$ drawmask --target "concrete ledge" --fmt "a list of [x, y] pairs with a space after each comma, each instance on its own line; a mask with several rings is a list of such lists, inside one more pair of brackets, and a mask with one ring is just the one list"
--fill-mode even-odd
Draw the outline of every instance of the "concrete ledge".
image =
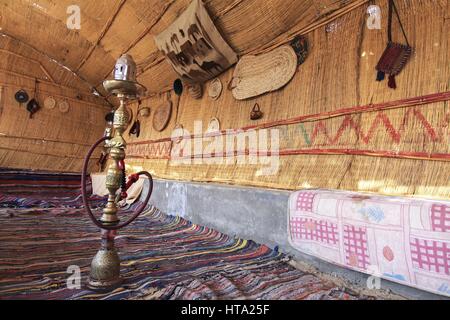
[[[209, 227], [230, 235], [255, 241], [273, 248], [278, 247], [279, 251], [289, 255], [297, 260], [307, 263], [318, 269], [318, 271], [340, 277], [358, 286], [366, 287], [368, 275], [340, 267], [308, 255], [303, 254], [293, 248], [288, 241], [287, 225], [288, 199], [291, 192], [275, 190], [222, 185], [209, 183], [198, 183], [161, 180], [155, 180], [154, 190], [151, 200], [151, 204], [169, 215], [178, 215], [195, 223]], [[448, 299], [444, 297], [388, 281], [383, 279], [381, 283], [381, 288], [410, 299]]]

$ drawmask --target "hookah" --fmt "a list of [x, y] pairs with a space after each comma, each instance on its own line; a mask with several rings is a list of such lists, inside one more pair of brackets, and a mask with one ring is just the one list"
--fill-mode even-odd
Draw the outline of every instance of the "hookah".
[[[130, 117], [126, 107], [126, 102], [136, 99], [144, 93], [146, 89], [136, 81], [136, 64], [130, 55], [124, 54], [117, 60], [113, 74], [114, 79], [104, 81], [103, 85], [106, 91], [117, 96], [121, 104], [114, 113], [113, 129], [107, 128], [103, 137], [91, 147], [86, 156], [83, 164], [81, 185], [83, 202], [86, 210], [93, 223], [102, 230], [101, 247], [92, 260], [88, 288], [94, 291], [108, 292], [120, 286], [122, 282], [120, 275], [120, 259], [114, 245], [116, 232], [132, 223], [145, 209], [150, 199], [153, 189], [153, 180], [151, 175], [145, 171], [130, 175], [127, 182], [124, 162], [126, 145], [123, 135], [129, 125]], [[89, 205], [86, 183], [90, 158], [98, 146], [103, 143], [111, 159], [107, 172], [106, 181], [106, 187], [109, 193], [107, 203], [99, 220], [94, 215]], [[149, 189], [145, 199], [127, 221], [121, 223], [118, 217], [118, 203], [127, 198], [127, 192], [131, 185], [139, 180], [140, 176], [147, 176], [149, 183]], [[121, 192], [117, 192], [121, 188]]]

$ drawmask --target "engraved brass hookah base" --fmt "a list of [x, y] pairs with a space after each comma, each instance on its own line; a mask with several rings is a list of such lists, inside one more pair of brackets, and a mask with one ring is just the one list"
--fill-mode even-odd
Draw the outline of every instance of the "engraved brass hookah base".
[[[125, 181], [125, 155], [126, 144], [123, 135], [129, 124], [129, 115], [125, 105], [127, 100], [135, 98], [144, 88], [135, 81], [117, 79], [115, 80], [105, 80], [104, 85], [106, 90], [116, 95], [120, 101], [120, 107], [115, 111], [113, 126], [115, 134], [108, 133], [94, 144], [89, 151], [84, 162], [82, 176], [82, 195], [85, 208], [95, 225], [102, 229], [101, 246], [92, 262], [88, 288], [95, 291], [107, 292], [119, 287], [122, 282], [120, 275], [120, 259], [114, 245], [116, 231], [125, 227], [134, 221], [146, 208], [153, 190], [153, 180], [151, 175], [144, 171], [132, 175]], [[107, 171], [106, 186], [109, 193], [107, 203], [99, 220], [95, 217], [90, 208], [86, 188], [86, 184], [89, 160], [96, 149], [103, 141], [108, 150], [111, 160]], [[147, 176], [150, 184], [146, 198], [133, 214], [131, 218], [124, 223], [120, 223], [118, 216], [118, 202], [127, 198], [126, 190], [134, 183], [138, 181], [140, 176]], [[121, 193], [116, 192], [122, 187]]]

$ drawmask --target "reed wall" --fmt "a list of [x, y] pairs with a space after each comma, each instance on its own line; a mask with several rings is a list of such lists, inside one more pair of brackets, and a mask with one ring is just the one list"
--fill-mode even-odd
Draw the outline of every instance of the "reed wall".
[[[75, 172], [81, 171], [83, 158], [92, 144], [102, 136], [105, 125], [104, 117], [110, 108], [105, 101], [94, 96], [87, 85], [75, 75], [27, 46], [6, 37], [0, 37], [0, 167], [54, 171]], [[14, 98], [16, 92], [21, 89], [25, 89], [31, 98], [35, 97], [42, 107], [30, 120], [25, 104], [20, 105]], [[55, 109], [44, 109], [44, 101], [50, 95], [57, 101]], [[69, 112], [61, 113], [57, 107], [62, 100], [68, 102], [70, 106]], [[91, 170], [97, 170], [95, 159], [90, 166]], [[37, 89], [35, 94], [35, 78], [38, 82]], [[96, 151], [95, 158], [99, 156]]]
[[[135, 169], [145, 168], [158, 178], [208, 182], [215, 182], [293, 190], [301, 188], [326, 188], [376, 192], [386, 194], [450, 198], [449, 93], [449, 49], [448, 45], [449, 21], [442, 1], [397, 1], [403, 23], [415, 52], [413, 58], [397, 79], [398, 88], [394, 90], [387, 87], [387, 82], [376, 82], [375, 66], [385, 47], [387, 36], [387, 1], [375, 1], [382, 9], [382, 30], [369, 30], [366, 26], [366, 5], [360, 6], [330, 23], [306, 34], [310, 44], [310, 54], [305, 63], [299, 67], [294, 79], [279, 91], [244, 101], [236, 101], [226, 89], [218, 100], [214, 101], [205, 94], [201, 100], [195, 100], [185, 93], [180, 97], [166, 93], [146, 99], [141, 105], [151, 107], [152, 116], [141, 119], [142, 130], [140, 138], [129, 137], [129, 164]], [[171, 158], [171, 149], [178, 145], [169, 140], [176, 125], [182, 125], [190, 134], [194, 134], [194, 121], [201, 121], [205, 132], [212, 117], [219, 118], [222, 129], [254, 129], [258, 132], [265, 128], [276, 129], [280, 138], [279, 170], [273, 175], [259, 175], [259, 170], [268, 164], [239, 164], [237, 156], [230, 155], [223, 160], [207, 156], [206, 150], [192, 150], [196, 160], [188, 158], [183, 165]], [[152, 130], [153, 113], [165, 98], [173, 102], [173, 114], [168, 127], [162, 133]], [[256, 102], [261, 106], [265, 118], [255, 122], [250, 120], [249, 114]], [[220, 76], [225, 88], [232, 76], [232, 69]], [[394, 39], [402, 40], [400, 29], [394, 26]], [[211, 144], [211, 138], [204, 138], [204, 146]], [[186, 137], [181, 143], [185, 145], [193, 140]], [[224, 131], [217, 138], [225, 138], [228, 134]], [[243, 148], [242, 153], [252, 152]], [[133, 108], [136, 114], [137, 104]]]

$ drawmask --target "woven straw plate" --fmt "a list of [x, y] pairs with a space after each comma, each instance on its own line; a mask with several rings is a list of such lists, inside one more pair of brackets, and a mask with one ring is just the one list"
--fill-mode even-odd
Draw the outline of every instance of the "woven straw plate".
[[44, 101], [44, 108], [49, 109], [54, 109], [56, 105], [56, 100], [51, 96], [47, 97]]
[[209, 87], [208, 95], [214, 100], [217, 100], [220, 96], [222, 92], [223, 88], [222, 82], [221, 82], [219, 78], [215, 78], [211, 83]]
[[297, 68], [297, 56], [292, 47], [288, 45], [284, 45], [270, 52], [256, 56], [251, 55], [245, 56], [239, 61], [234, 71], [233, 78], [230, 84], [230, 89], [232, 89], [233, 96], [238, 100], [242, 100], [246, 99], [279, 89], [287, 84], [293, 77]]
[[215, 117], [211, 119], [209, 123], [208, 128], [206, 132], [207, 134], [210, 133], [216, 133], [220, 131], [220, 121], [216, 118]]
[[67, 101], [63, 101], [59, 103], [59, 111], [62, 113], [67, 113], [69, 111], [70, 107], [69, 103]]
[[154, 114], [153, 119], [153, 127], [156, 131], [160, 132], [164, 130], [167, 126], [170, 120], [172, 111], [172, 104], [170, 101], [166, 101], [168, 102], [165, 102], [157, 108]]

